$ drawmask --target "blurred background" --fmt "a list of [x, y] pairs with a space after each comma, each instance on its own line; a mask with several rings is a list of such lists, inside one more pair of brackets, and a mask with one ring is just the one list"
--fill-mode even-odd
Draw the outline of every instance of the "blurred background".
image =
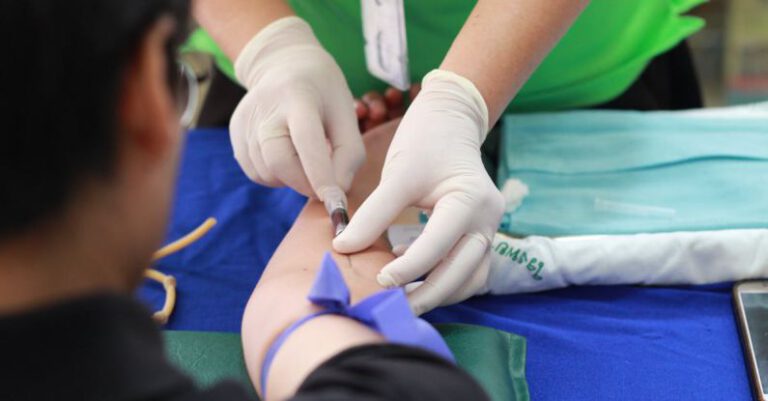
[[768, 100], [768, 0], [709, 0], [709, 2], [695, 8], [691, 14], [704, 18], [707, 23], [706, 28], [690, 38], [689, 43], [691, 47], [705, 99], [705, 103], [708, 107]]

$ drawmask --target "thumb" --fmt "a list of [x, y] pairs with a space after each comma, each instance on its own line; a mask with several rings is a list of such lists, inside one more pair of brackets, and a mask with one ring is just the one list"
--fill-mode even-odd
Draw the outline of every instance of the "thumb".
[[390, 225], [403, 209], [407, 207], [409, 201], [397, 187], [388, 183], [393, 182], [389, 180], [381, 183], [363, 203], [351, 219], [346, 229], [333, 240], [333, 246], [336, 251], [342, 253], [350, 253], [360, 251], [372, 245]]

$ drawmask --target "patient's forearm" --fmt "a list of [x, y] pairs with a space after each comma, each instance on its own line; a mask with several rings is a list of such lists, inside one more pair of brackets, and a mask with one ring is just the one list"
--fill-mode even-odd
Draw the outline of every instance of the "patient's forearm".
[[[298, 319], [316, 310], [306, 299], [323, 254], [331, 250], [332, 232], [329, 217], [322, 204], [315, 201], [309, 201], [268, 264], [249, 302], [243, 321], [243, 340], [246, 362], [252, 381], [257, 384], [266, 351], [280, 333]], [[321, 363], [337, 353], [353, 346], [382, 341], [378, 334], [353, 320], [337, 316], [324, 316], [312, 320], [293, 333], [283, 345], [271, 365], [267, 390], [268, 399], [280, 399], [292, 395], [305, 377]], [[385, 240], [380, 239], [369, 249], [351, 256], [332, 253], [350, 289], [353, 303], [381, 289], [375, 278], [380, 268], [393, 259]], [[368, 155], [368, 161], [358, 174], [349, 197], [350, 213], [355, 209], [377, 184], [384, 156], [397, 123], [389, 123], [369, 132], [365, 138]]]

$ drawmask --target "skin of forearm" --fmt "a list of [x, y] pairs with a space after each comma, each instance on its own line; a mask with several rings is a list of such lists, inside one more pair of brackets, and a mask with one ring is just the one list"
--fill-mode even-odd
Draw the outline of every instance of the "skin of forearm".
[[490, 126], [494, 124], [508, 104], [544, 58], [566, 32], [573, 22], [588, 4], [589, 0], [479, 0], [448, 52], [440, 68], [459, 74], [473, 82], [483, 97], [488, 107]]
[[[251, 298], [245, 312], [242, 331], [245, 360], [253, 382], [258, 383], [265, 353], [278, 336], [293, 322], [319, 309], [306, 300], [323, 253], [331, 249], [330, 221], [324, 207], [319, 201], [309, 201], [289, 233], [270, 261]], [[355, 346], [383, 341], [376, 332], [350, 319], [336, 316], [323, 316], [310, 321], [294, 332], [281, 347], [271, 365], [268, 382], [267, 400], [284, 399], [294, 394], [303, 380], [324, 361], [344, 350]], [[363, 252], [350, 256], [332, 253], [350, 290], [352, 303], [381, 290], [375, 278], [380, 268], [393, 258], [384, 240]]]
[[193, 15], [197, 21], [211, 36], [230, 59], [234, 61], [244, 47], [259, 31], [270, 23], [277, 19], [296, 14], [285, 0], [193, 0], [192, 7]]
[[[332, 233], [328, 214], [320, 202], [310, 200], [271, 259], [250, 299], [244, 315], [242, 332], [245, 359], [252, 381], [257, 385], [265, 354], [278, 335], [295, 321], [317, 310], [306, 298], [323, 254], [331, 249]], [[325, 316], [311, 320], [293, 333], [279, 350], [270, 369], [267, 396], [269, 400], [284, 399], [293, 394], [306, 376], [324, 361], [343, 350], [359, 345], [384, 341], [377, 333], [353, 320], [337, 316]], [[332, 254], [339, 267], [350, 290], [352, 304], [369, 295], [382, 290], [376, 280], [379, 269], [394, 258], [386, 241], [383, 237], [367, 250], [351, 255]], [[393, 135], [397, 122], [385, 124], [366, 133], [364, 139], [369, 158], [358, 174], [348, 195], [351, 212], [357, 208], [377, 184], [385, 153]]]

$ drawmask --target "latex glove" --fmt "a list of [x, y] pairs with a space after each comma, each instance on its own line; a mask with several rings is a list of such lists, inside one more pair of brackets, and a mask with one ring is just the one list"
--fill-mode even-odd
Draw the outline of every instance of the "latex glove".
[[323, 200], [323, 192], [332, 187], [348, 190], [355, 173], [365, 159], [365, 150], [357, 124], [353, 98], [340, 69], [333, 58], [320, 45], [308, 24], [298, 17], [286, 17], [272, 23], [260, 31], [242, 50], [235, 63], [236, 76], [248, 91], [234, 112], [230, 124], [230, 134], [236, 160], [249, 178], [258, 183], [269, 186], [289, 186], [307, 196], [316, 196]]
[[503, 213], [504, 200], [485, 170], [481, 160], [480, 147], [488, 132], [488, 112], [483, 98], [470, 81], [452, 72], [434, 70], [423, 79], [421, 91], [405, 114], [387, 153], [379, 185], [357, 211], [345, 231], [335, 238], [333, 247], [344, 254], [359, 251], [371, 245], [406, 207], [413, 205], [433, 211], [423, 232], [404, 254], [383, 268], [377, 278], [384, 287], [404, 286], [429, 273], [424, 282], [408, 294], [414, 313], [420, 314], [441, 305], [460, 301], [483, 291], [489, 269], [489, 248]]

